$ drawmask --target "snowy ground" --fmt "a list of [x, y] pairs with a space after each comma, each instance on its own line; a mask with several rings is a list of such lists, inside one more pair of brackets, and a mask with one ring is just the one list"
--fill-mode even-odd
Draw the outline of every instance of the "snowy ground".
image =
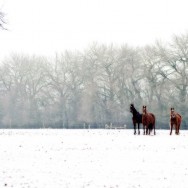
[[133, 135], [133, 130], [49, 130], [0, 130], [0, 187], [29, 188], [135, 188], [188, 188], [188, 131], [180, 131], [180, 136], [175, 136], [174, 131], [172, 136], [169, 135], [169, 131], [158, 131], [156, 136]]

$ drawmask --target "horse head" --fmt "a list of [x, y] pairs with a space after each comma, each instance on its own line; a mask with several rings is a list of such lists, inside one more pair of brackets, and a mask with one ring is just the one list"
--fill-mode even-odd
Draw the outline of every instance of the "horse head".
[[147, 114], [147, 111], [146, 106], [143, 106], [143, 110], [142, 108], [143, 115]]
[[130, 112], [133, 113], [134, 107], [134, 105], [132, 104], [130, 104]]
[[169, 109], [171, 110], [170, 117], [171, 115], [171, 119], [174, 119], [176, 116], [174, 108]]

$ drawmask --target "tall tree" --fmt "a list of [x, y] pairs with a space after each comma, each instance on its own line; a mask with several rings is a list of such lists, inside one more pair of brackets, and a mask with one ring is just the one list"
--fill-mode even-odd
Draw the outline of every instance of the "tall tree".
[[188, 101], [188, 49], [188, 32], [187, 34], [179, 35], [174, 35], [172, 42], [170, 43], [169, 44], [167, 49], [165, 49], [160, 46], [159, 54], [164, 65], [162, 70], [161, 68], [161, 74], [164, 78], [168, 79], [169, 84], [172, 86], [170, 91], [174, 91], [173, 94], [173, 99], [175, 100], [171, 100], [171, 104], [174, 106], [179, 108], [182, 115], [183, 115], [184, 119], [184, 126], [186, 126], [185, 121], [188, 117], [186, 113], [187, 109], [186, 104]]

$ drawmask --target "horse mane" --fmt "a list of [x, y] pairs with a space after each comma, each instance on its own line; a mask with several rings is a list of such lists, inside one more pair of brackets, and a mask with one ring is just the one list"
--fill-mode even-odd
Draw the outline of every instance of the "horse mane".
[[135, 105], [131, 103], [130, 106], [133, 110], [133, 115], [135, 111], [135, 114], [138, 113], [138, 112], [134, 106]]

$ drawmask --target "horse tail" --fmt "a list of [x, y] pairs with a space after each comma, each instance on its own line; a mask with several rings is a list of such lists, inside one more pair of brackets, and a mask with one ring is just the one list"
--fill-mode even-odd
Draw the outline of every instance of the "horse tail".
[[182, 120], [182, 116], [179, 114], [178, 114], [180, 118], [180, 124]]
[[155, 115], [151, 113], [151, 115], [153, 118], [153, 125], [152, 129], [154, 130], [154, 136], [156, 134], [155, 130], [155, 126], [156, 120]]
[[182, 116], [181, 115], [177, 113], [177, 121], [176, 119], [177, 123], [177, 133], [175, 134], [179, 134], [180, 127], [182, 120]]
[[177, 114], [179, 118], [178, 117], [179, 121], [179, 126], [181, 124], [182, 120], [182, 116], [179, 114]]

